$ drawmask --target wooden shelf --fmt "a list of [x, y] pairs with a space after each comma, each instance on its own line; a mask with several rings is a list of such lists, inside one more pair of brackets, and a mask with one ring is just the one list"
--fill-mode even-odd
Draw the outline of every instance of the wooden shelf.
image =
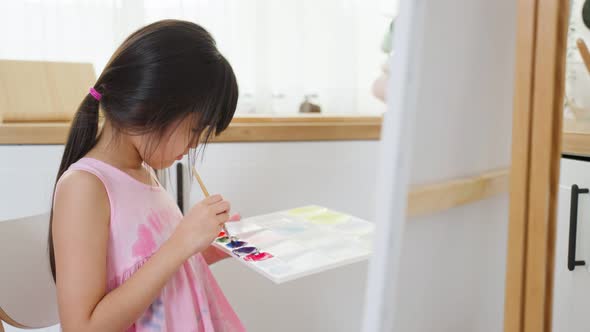
[[411, 189], [408, 198], [407, 216], [413, 217], [431, 214], [439, 212], [488, 198], [508, 191], [509, 185], [509, 172], [506, 168], [487, 172], [474, 176], [448, 180], [438, 183], [416, 186]]
[[[380, 136], [382, 117], [378, 115], [366, 116], [344, 115], [300, 115], [284, 116], [251, 115], [247, 116], [236, 116], [227, 130], [213, 140], [213, 142], [268, 142], [291, 141], [327, 141], [350, 140], [379, 140]], [[0, 144], [64, 144], [69, 128], [69, 123], [8, 123], [0, 124]]]
[[563, 137], [562, 144], [562, 153], [567, 154], [583, 156], [590, 156], [590, 133], [570, 133], [566, 132]]
[[577, 121], [570, 119], [564, 119], [563, 124], [562, 153], [566, 154], [586, 156], [590, 156], [590, 122], [586, 121]]

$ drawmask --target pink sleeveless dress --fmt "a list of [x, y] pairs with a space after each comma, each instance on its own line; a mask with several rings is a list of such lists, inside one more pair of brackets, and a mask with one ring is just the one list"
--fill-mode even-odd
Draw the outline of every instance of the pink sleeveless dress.
[[[89, 172], [101, 180], [105, 187], [110, 204], [110, 228], [107, 257], [107, 291], [111, 291], [121, 285], [145, 263], [171, 235], [183, 216], [176, 204], [164, 188], [160, 186], [150, 186], [135, 179], [126, 173], [104, 162], [90, 158], [83, 158], [69, 167], [68, 172], [76, 170]], [[225, 332], [246, 331], [222, 292], [201, 253], [191, 257], [184, 263], [163, 288], [159, 296], [142, 315], [127, 331], [212, 332]]]

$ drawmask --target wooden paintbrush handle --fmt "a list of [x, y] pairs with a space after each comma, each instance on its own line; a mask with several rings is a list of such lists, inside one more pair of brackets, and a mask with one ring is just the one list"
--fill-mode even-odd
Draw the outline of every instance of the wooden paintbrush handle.
[[[210, 195], [201, 178], [196, 170], [197, 169], [193, 166], [192, 170], [195, 178], [199, 184], [200, 187], [205, 197], [209, 197]], [[226, 234], [231, 240], [233, 243], [233, 238], [228, 231], [225, 224], [223, 224], [222, 227], [223, 230]]]
[[198, 183], [205, 197], [209, 197], [210, 195], [201, 178], [196, 170], [194, 166], [193, 165], [192, 171], [193, 169], [193, 174]]

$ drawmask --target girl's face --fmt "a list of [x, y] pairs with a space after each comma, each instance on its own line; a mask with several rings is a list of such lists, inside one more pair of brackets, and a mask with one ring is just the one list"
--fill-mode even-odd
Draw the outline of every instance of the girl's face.
[[[175, 161], [180, 160], [188, 153], [190, 149], [196, 148], [198, 142], [193, 132], [194, 120], [190, 117], [186, 117], [167, 128], [159, 141], [149, 134], [137, 136], [134, 142], [143, 160], [151, 167], [155, 169], [163, 169], [172, 166]], [[147, 155], [143, 155], [145, 150]]]

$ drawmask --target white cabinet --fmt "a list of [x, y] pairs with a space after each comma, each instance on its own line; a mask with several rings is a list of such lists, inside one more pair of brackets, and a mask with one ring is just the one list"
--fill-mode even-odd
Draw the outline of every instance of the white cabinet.
[[571, 197], [571, 186], [576, 184], [580, 188], [590, 188], [590, 161], [575, 160], [563, 158], [561, 164], [561, 175], [558, 199], [557, 225], [554, 280], [553, 325], [553, 331], [560, 331], [577, 332], [588, 331], [590, 324], [590, 316], [587, 311], [590, 303], [590, 193], [578, 194], [577, 224], [575, 259], [585, 261], [585, 266], [576, 266], [572, 272], [568, 268], [568, 252], [570, 229]]

